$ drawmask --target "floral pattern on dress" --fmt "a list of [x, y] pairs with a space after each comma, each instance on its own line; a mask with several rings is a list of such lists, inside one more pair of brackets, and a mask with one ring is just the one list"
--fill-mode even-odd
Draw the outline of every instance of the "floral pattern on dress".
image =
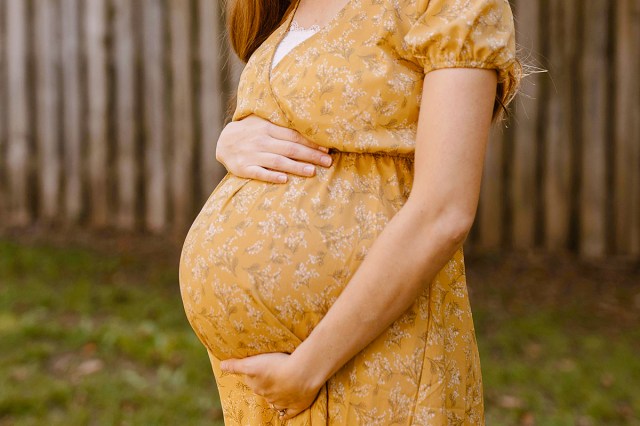
[[[502, 80], [510, 78], [515, 56], [513, 18], [507, 0], [350, 0], [328, 24], [295, 47], [271, 69], [274, 51], [291, 24], [292, 12], [251, 57], [241, 76], [234, 121], [255, 114], [279, 125], [296, 129], [320, 145], [330, 148], [333, 164], [310, 178], [292, 176], [286, 184], [271, 184], [227, 174], [213, 192], [191, 227], [184, 244], [180, 266], [180, 287], [187, 318], [207, 350], [220, 393], [226, 425], [278, 425], [283, 423], [265, 401], [251, 392], [236, 375], [220, 373], [219, 360], [244, 357], [267, 352], [292, 352], [308, 336], [338, 297], [387, 223], [406, 203], [413, 183], [415, 141], [424, 75], [431, 70], [446, 67], [476, 67], [496, 69]], [[430, 282], [425, 282], [423, 292], [402, 316], [328, 380], [313, 405], [286, 425], [484, 425], [482, 385], [479, 358], [467, 292], [463, 252], [461, 247]]]

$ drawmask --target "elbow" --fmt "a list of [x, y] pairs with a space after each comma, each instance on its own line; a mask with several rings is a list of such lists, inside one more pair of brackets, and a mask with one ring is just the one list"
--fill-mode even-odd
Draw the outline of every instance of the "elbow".
[[222, 164], [224, 164], [223, 161], [223, 151], [222, 153], [223, 148], [220, 143], [219, 141], [216, 145], [215, 155], [215, 159]]
[[431, 218], [426, 220], [430, 225], [422, 228], [431, 235], [437, 235], [439, 239], [448, 245], [457, 246], [462, 245], [468, 236], [475, 218], [475, 214], [464, 209], [453, 206], [449, 206], [439, 210], [434, 214], [422, 214], [422, 223], [424, 224], [425, 216]]
[[469, 233], [473, 224], [474, 216], [466, 212], [454, 210], [443, 212], [436, 221], [439, 235], [440, 234], [444, 240], [457, 247], [463, 244]]

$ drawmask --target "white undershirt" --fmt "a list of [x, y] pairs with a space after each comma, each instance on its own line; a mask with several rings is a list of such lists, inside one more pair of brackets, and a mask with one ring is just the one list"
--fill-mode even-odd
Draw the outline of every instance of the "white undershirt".
[[291, 24], [291, 28], [283, 38], [281, 42], [278, 46], [274, 55], [272, 64], [272, 68], [288, 53], [297, 45], [311, 36], [319, 30], [319, 26], [315, 25], [307, 29], [300, 27], [295, 20]]

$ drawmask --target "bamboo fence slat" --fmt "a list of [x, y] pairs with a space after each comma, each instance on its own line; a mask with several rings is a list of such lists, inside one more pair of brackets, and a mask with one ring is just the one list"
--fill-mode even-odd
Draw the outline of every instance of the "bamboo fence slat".
[[201, 171], [200, 176], [201, 198], [206, 198], [214, 188], [216, 184], [223, 176], [223, 170], [215, 160], [216, 142], [223, 128], [224, 104], [219, 101], [220, 94], [224, 92], [222, 75], [221, 71], [224, 66], [224, 57], [222, 53], [222, 24], [221, 8], [217, 3], [206, 0], [199, 0], [198, 4], [199, 8], [200, 31], [199, 35], [200, 77], [199, 101], [200, 107], [200, 149]]
[[572, 87], [570, 81], [576, 77], [571, 61], [571, 52], [578, 47], [575, 44], [575, 15], [573, 11], [575, 0], [551, 0], [547, 17], [549, 24], [549, 38], [554, 41], [549, 45], [549, 70], [551, 81], [549, 85], [548, 120], [546, 136], [545, 167], [545, 227], [546, 246], [552, 250], [566, 247], [569, 236], [570, 210], [571, 198], [567, 196], [571, 191], [571, 153], [571, 141], [574, 136], [572, 132], [573, 127], [571, 109]]
[[607, 125], [607, 113], [608, 85], [607, 76], [610, 66], [607, 48], [609, 15], [608, 0], [591, 0], [583, 4], [585, 16], [583, 37], [584, 43], [583, 48], [584, 56], [582, 64], [583, 122], [581, 181], [582, 185], [580, 213], [581, 217], [580, 240], [580, 252], [587, 256], [603, 256], [606, 251], [606, 216], [607, 202], [606, 179], [606, 160], [608, 140]]
[[503, 236], [504, 211], [503, 210], [505, 185], [502, 177], [505, 136], [504, 129], [496, 127], [494, 127], [488, 144], [483, 173], [479, 207], [479, 212], [478, 223], [480, 236], [477, 243], [480, 248], [487, 249], [498, 249], [501, 244]]
[[117, 183], [117, 200], [118, 210], [116, 223], [119, 228], [127, 230], [134, 230], [136, 223], [136, 184], [138, 177], [136, 155], [136, 94], [135, 39], [133, 14], [135, 9], [131, 0], [114, 0], [114, 25], [115, 93], [116, 101], [115, 124]]
[[[536, 130], [538, 119], [538, 104], [540, 81], [541, 77], [535, 73], [523, 82], [522, 95], [515, 103], [515, 135], [513, 159], [512, 158], [513, 172], [512, 188], [513, 194], [513, 243], [515, 247], [522, 248], [531, 247], [534, 241], [535, 223], [535, 206], [538, 201], [536, 190], [535, 169], [535, 160], [540, 142]], [[518, 0], [515, 4], [515, 14], [522, 19], [517, 19], [517, 30], [520, 35], [520, 42], [529, 52], [536, 53], [540, 51], [539, 34], [540, 10], [541, 2], [528, 0]], [[538, 59], [532, 55], [532, 59]]]
[[78, 0], [62, 0], [61, 10], [62, 14], [62, 87], [64, 95], [63, 124], [65, 183], [65, 219], [70, 223], [78, 222], [83, 211], [82, 156], [83, 121], [80, 76], [80, 13]]
[[107, 225], [109, 214], [107, 174], [108, 149], [107, 134], [108, 104], [107, 55], [106, 47], [107, 19], [106, 0], [92, 0], [85, 3], [84, 30], [85, 38], [87, 75], [88, 149], [88, 168], [90, 200], [91, 224], [96, 227], [103, 227]]
[[163, 231], [167, 225], [167, 208], [168, 204], [167, 187], [166, 155], [165, 151], [168, 143], [167, 136], [166, 88], [165, 63], [165, 25], [163, 9], [163, 2], [159, 0], [144, 0], [144, 44], [143, 48], [144, 80], [145, 143], [145, 196], [146, 228], [154, 232]]
[[7, 204], [6, 195], [8, 188], [6, 184], [6, 161], [1, 161], [6, 158], [7, 137], [8, 101], [6, 79], [7, 60], [6, 45], [7, 41], [6, 30], [6, 4], [7, 0], [0, 0], [0, 224], [5, 223], [10, 223], [8, 216], [10, 210]]
[[190, 34], [191, 24], [191, 15], [190, 4], [183, 0], [169, 0], [171, 47], [172, 95], [172, 147], [173, 151], [172, 160], [172, 181], [174, 224], [177, 230], [181, 230], [188, 226], [193, 209], [194, 175], [193, 161], [195, 146], [194, 132], [192, 58]]
[[28, 223], [31, 217], [29, 206], [28, 191], [29, 169], [29, 129], [27, 79], [28, 42], [27, 37], [28, 20], [26, 4], [23, 0], [6, 0], [7, 58], [7, 98], [11, 101], [7, 113], [8, 132], [7, 145], [8, 197], [9, 207], [12, 211], [11, 222], [21, 225]]
[[36, 91], [37, 115], [36, 128], [39, 154], [37, 171], [38, 175], [40, 215], [45, 222], [52, 222], [59, 216], [61, 168], [61, 162], [59, 144], [60, 121], [61, 117], [59, 108], [60, 96], [58, 81], [59, 75], [58, 70], [60, 66], [58, 44], [58, 0], [36, 0], [34, 10], [35, 14], [36, 78]]
[[619, 0], [616, 18], [616, 69], [615, 140], [619, 143], [616, 147], [615, 190], [615, 209], [616, 241], [619, 251], [624, 254], [633, 255], [640, 255], [640, 176], [640, 81], [638, 77], [640, 73], [640, 0]]

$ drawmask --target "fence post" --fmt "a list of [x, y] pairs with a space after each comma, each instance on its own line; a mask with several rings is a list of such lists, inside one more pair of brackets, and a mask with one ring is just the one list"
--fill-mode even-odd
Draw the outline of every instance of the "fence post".
[[616, 252], [626, 255], [640, 255], [640, 79], [640, 0], [619, 0], [617, 4], [616, 27], [616, 72], [615, 139], [616, 143], [615, 172], [615, 198]]
[[118, 228], [129, 230], [135, 228], [136, 218], [136, 192], [138, 176], [136, 172], [136, 101], [134, 33], [133, 28], [133, 6], [131, 0], [114, 0], [114, 55], [116, 107], [115, 117], [116, 157], [117, 176], [116, 178], [118, 207], [116, 223]]
[[[536, 204], [540, 201], [538, 198], [536, 176], [536, 158], [540, 142], [537, 132], [540, 88], [540, 79], [539, 74], [534, 74], [527, 77], [523, 82], [521, 92], [514, 103], [515, 109], [515, 136], [513, 156], [512, 206], [513, 218], [513, 245], [518, 248], [528, 248], [533, 246], [536, 221]], [[524, 47], [528, 57], [537, 58], [540, 51], [539, 34], [539, 29], [541, 1], [517, 0], [515, 10], [517, 26], [518, 43]]]
[[6, 0], [0, 0], [0, 226], [8, 224], [8, 218], [9, 214], [6, 197], [7, 188], [6, 185], [6, 169], [8, 164], [6, 160], [7, 134], [8, 99], [6, 81], [7, 58], [6, 45], [7, 41], [6, 32]]
[[96, 227], [103, 227], [108, 224], [109, 214], [107, 179], [108, 145], [107, 137], [108, 97], [106, 37], [107, 33], [107, 20], [105, 0], [86, 0], [84, 4], [86, 8], [84, 20], [85, 24], [84, 28], [85, 38], [87, 74], [88, 128], [88, 152], [87, 173], [89, 177], [91, 224]]
[[504, 204], [506, 200], [505, 193], [505, 182], [503, 176], [503, 171], [505, 130], [503, 124], [492, 126], [490, 139], [487, 148], [483, 173], [480, 199], [478, 224], [479, 228], [479, 236], [478, 247], [482, 249], [498, 249], [503, 241], [504, 225]]
[[37, 172], [39, 185], [39, 210], [40, 218], [46, 222], [51, 222], [58, 218], [60, 197], [60, 182], [61, 174], [59, 144], [59, 135], [61, 115], [58, 106], [60, 96], [58, 80], [59, 76], [57, 71], [59, 64], [59, 43], [57, 30], [58, 26], [58, 0], [36, 0], [34, 10], [35, 14], [36, 76], [36, 83], [37, 121], [35, 125], [37, 134], [38, 162]]
[[157, 233], [165, 229], [167, 218], [167, 198], [166, 149], [167, 139], [166, 86], [164, 55], [165, 45], [164, 39], [165, 27], [163, 9], [163, 2], [159, 0], [144, 0], [143, 71], [144, 75], [145, 155], [145, 221], [147, 229]]
[[200, 78], [199, 102], [200, 106], [200, 176], [201, 198], [206, 199], [219, 180], [223, 177], [225, 170], [215, 159], [216, 143], [222, 129], [226, 103], [222, 83], [225, 72], [224, 62], [225, 56], [222, 43], [224, 39], [221, 23], [220, 4], [209, 0], [199, 0], [200, 31], [199, 36]]
[[195, 148], [194, 131], [192, 62], [192, 49], [190, 33], [191, 29], [191, 19], [190, 0], [169, 0], [170, 31], [171, 37], [172, 103], [172, 139], [171, 143], [172, 157], [172, 182], [173, 224], [178, 234], [188, 226], [194, 206], [194, 183], [193, 152]]
[[8, 121], [7, 160], [9, 207], [11, 211], [10, 222], [14, 225], [26, 225], [32, 218], [29, 210], [28, 187], [28, 182], [30, 166], [29, 155], [29, 120], [27, 82], [27, 6], [25, 0], [6, 0], [7, 56], [8, 71], [7, 76], [7, 92], [10, 106], [7, 112]]
[[66, 220], [70, 223], [77, 223], [83, 210], [82, 187], [82, 129], [81, 94], [79, 50], [80, 31], [79, 18], [79, 5], [78, 0], [62, 0], [61, 16], [62, 28], [62, 82], [64, 105], [63, 109], [64, 119], [64, 148], [65, 206]]
[[546, 247], [551, 250], [568, 249], [569, 233], [571, 194], [572, 141], [575, 137], [573, 129], [575, 125], [572, 103], [573, 94], [571, 81], [576, 78], [576, 71], [572, 60], [578, 48], [576, 40], [576, 7], [575, 0], [551, 0], [547, 16], [549, 24], [549, 77], [551, 82], [549, 86], [547, 124], [544, 131], [546, 141], [545, 158], [545, 180], [544, 184], [545, 206], [545, 239]]
[[610, 142], [607, 136], [607, 112], [610, 107], [608, 92], [607, 77], [610, 66], [607, 53], [608, 47], [608, 0], [591, 0], [584, 3], [585, 17], [583, 38], [584, 42], [582, 70], [582, 91], [584, 96], [583, 109], [583, 148], [581, 180], [582, 184], [581, 199], [581, 227], [580, 231], [581, 241], [580, 251], [583, 255], [592, 257], [605, 255], [607, 238], [606, 229], [607, 205], [606, 172], [607, 146]]

